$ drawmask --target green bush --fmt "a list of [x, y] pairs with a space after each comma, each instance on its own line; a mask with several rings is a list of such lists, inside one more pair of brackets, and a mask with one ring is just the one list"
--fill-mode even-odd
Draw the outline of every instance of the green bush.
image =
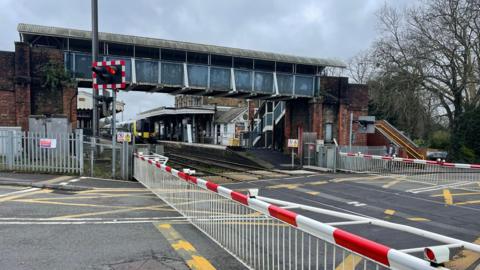
[[430, 135], [429, 142], [429, 147], [432, 148], [436, 149], [445, 150], [449, 148], [450, 144], [450, 136], [449, 132], [442, 130], [437, 130], [439, 131], [435, 131]]

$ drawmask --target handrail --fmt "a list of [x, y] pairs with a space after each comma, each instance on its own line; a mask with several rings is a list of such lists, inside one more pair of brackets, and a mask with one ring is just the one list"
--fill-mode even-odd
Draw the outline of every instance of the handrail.
[[390, 129], [383, 123], [379, 121], [378, 120], [375, 126], [381, 130], [387, 133], [388, 133], [388, 135], [393, 137], [396, 141], [398, 143], [402, 146], [406, 148], [406, 150], [412, 157], [420, 159], [424, 159], [424, 156], [418, 152], [401, 138], [395, 134], [397, 132], [395, 132]]

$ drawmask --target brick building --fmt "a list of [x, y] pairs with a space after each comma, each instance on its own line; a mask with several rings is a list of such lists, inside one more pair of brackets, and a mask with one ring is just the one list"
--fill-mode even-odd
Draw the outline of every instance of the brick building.
[[43, 75], [40, 70], [42, 66], [50, 61], [54, 61], [63, 64], [64, 58], [63, 52], [54, 48], [42, 47], [34, 47], [27, 43], [19, 42], [15, 42], [15, 52], [0, 51], [0, 126], [20, 126], [24, 130], [28, 130], [28, 119], [30, 115], [63, 115], [67, 117], [70, 123], [76, 123], [76, 97], [77, 89], [74, 87], [66, 87], [59, 91], [53, 91], [44, 87], [42, 80]]

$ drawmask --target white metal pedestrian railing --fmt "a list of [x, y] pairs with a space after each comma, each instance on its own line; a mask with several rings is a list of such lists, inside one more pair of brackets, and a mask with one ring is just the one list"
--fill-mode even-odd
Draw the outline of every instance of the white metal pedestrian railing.
[[372, 269], [422, 270], [435, 269], [426, 261], [406, 253], [375, 242], [296, 213], [286, 209], [226, 188], [205, 180], [183, 173], [163, 164], [157, 157], [136, 154], [134, 165], [134, 177], [167, 203], [188, 218], [190, 222], [231, 253], [248, 267], [254, 269], [341, 269], [345, 270]]
[[48, 134], [32, 132], [24, 132], [16, 130], [5, 130], [0, 132], [0, 170], [12, 170], [42, 172], [51, 172], [81, 174], [83, 173], [83, 146], [82, 131], [78, 130], [74, 133], [68, 133]]
[[394, 157], [356, 153], [339, 152], [337, 159], [337, 169], [356, 172], [370, 173], [390, 176], [401, 177], [401, 179], [420, 182], [439, 186], [452, 187], [476, 191], [480, 191], [480, 165], [470, 164], [451, 163], [445, 162]]

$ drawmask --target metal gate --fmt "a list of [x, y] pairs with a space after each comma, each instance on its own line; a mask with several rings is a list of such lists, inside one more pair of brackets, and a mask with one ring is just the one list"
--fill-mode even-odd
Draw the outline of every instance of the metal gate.
[[0, 133], [0, 170], [10, 170], [40, 172], [60, 173], [83, 174], [83, 145], [82, 130], [77, 130], [73, 133], [58, 133], [48, 134], [37, 132], [24, 132], [17, 130], [2, 130]]

